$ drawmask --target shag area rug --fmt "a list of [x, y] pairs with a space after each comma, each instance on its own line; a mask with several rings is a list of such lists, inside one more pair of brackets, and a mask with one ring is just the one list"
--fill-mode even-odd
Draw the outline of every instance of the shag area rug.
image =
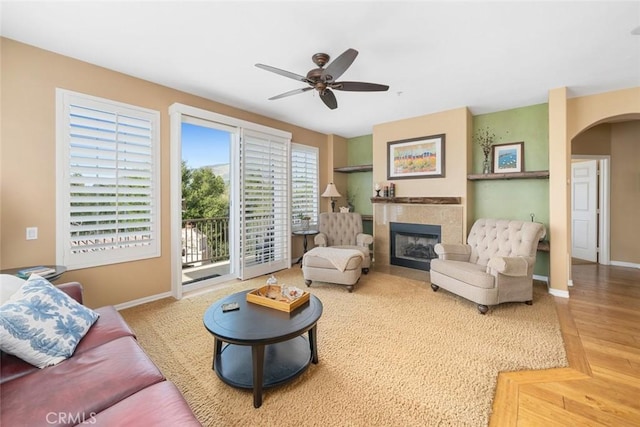
[[475, 304], [442, 290], [434, 293], [427, 282], [411, 280], [374, 271], [362, 276], [353, 293], [348, 293], [343, 286], [314, 281], [310, 288], [306, 288], [299, 266], [275, 274], [280, 284], [294, 285], [308, 290], [322, 301], [325, 310], [318, 323], [318, 347], [319, 363], [288, 384], [264, 390], [263, 406], [254, 410], [251, 390], [237, 389], [222, 382], [212, 369], [213, 338], [203, 326], [203, 313], [214, 301], [238, 291], [255, 289], [265, 284], [267, 276], [232, 284], [205, 294], [180, 300], [165, 299], [124, 310], [120, 312], [137, 334], [140, 343], [168, 379], [176, 384], [204, 426], [479, 426], [488, 424], [498, 373], [504, 371], [554, 368], [568, 365], [553, 299], [542, 282], [534, 284], [534, 304], [530, 306], [520, 303], [507, 303], [491, 308], [487, 315], [479, 315]]

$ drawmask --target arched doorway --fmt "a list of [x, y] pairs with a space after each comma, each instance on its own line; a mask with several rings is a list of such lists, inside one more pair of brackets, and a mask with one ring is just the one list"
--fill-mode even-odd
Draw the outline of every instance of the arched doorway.
[[[637, 188], [629, 181], [633, 174], [640, 171], [640, 114], [630, 114], [603, 119], [577, 134], [571, 141], [571, 155], [572, 165], [571, 186], [572, 226], [571, 230], [572, 260], [580, 259], [593, 261], [602, 264], [638, 267], [640, 260], [635, 254], [640, 252], [640, 242], [636, 242], [638, 233], [629, 232], [638, 227], [635, 213], [640, 207], [640, 201], [637, 196]], [[589, 171], [594, 165], [598, 173], [592, 181], [582, 171]], [[597, 191], [581, 194], [594, 183]], [[588, 219], [591, 212], [599, 219], [593, 223]], [[591, 246], [589, 241], [596, 238], [597, 245]], [[588, 208], [596, 206], [596, 212]], [[576, 242], [586, 243], [585, 247]], [[612, 164], [616, 169], [611, 170]]]

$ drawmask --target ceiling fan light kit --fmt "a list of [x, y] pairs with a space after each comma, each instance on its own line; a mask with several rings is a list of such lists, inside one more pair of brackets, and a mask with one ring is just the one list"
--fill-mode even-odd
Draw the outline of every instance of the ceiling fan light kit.
[[[321, 99], [328, 108], [333, 109], [337, 109], [337, 100], [332, 90], [361, 92], [382, 91], [387, 91], [390, 86], [380, 84], [363, 82], [345, 81], [341, 82], [335, 81], [351, 66], [359, 52], [354, 49], [349, 48], [329, 64], [330, 56], [325, 53], [317, 53], [312, 56], [312, 61], [319, 67], [309, 71], [305, 76], [262, 64], [254, 64], [259, 68], [299, 81], [306, 83], [310, 87], [295, 89], [269, 98], [269, 100], [274, 100], [301, 93], [314, 89], [319, 93]], [[323, 67], [328, 64], [326, 68]]]

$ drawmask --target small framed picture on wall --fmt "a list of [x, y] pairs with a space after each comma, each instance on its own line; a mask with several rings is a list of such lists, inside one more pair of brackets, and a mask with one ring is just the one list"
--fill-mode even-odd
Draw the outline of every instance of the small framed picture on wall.
[[493, 173], [505, 173], [524, 172], [524, 142], [514, 142], [516, 143], [496, 144], [492, 146], [493, 153]]

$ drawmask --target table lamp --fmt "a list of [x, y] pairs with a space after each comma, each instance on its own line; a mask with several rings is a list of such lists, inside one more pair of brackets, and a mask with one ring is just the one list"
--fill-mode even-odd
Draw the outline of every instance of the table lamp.
[[337, 198], [341, 197], [341, 195], [337, 190], [334, 184], [335, 183], [329, 183], [321, 197], [327, 197], [331, 198], [331, 204], [332, 212], [336, 211], [335, 210], [335, 198]]

